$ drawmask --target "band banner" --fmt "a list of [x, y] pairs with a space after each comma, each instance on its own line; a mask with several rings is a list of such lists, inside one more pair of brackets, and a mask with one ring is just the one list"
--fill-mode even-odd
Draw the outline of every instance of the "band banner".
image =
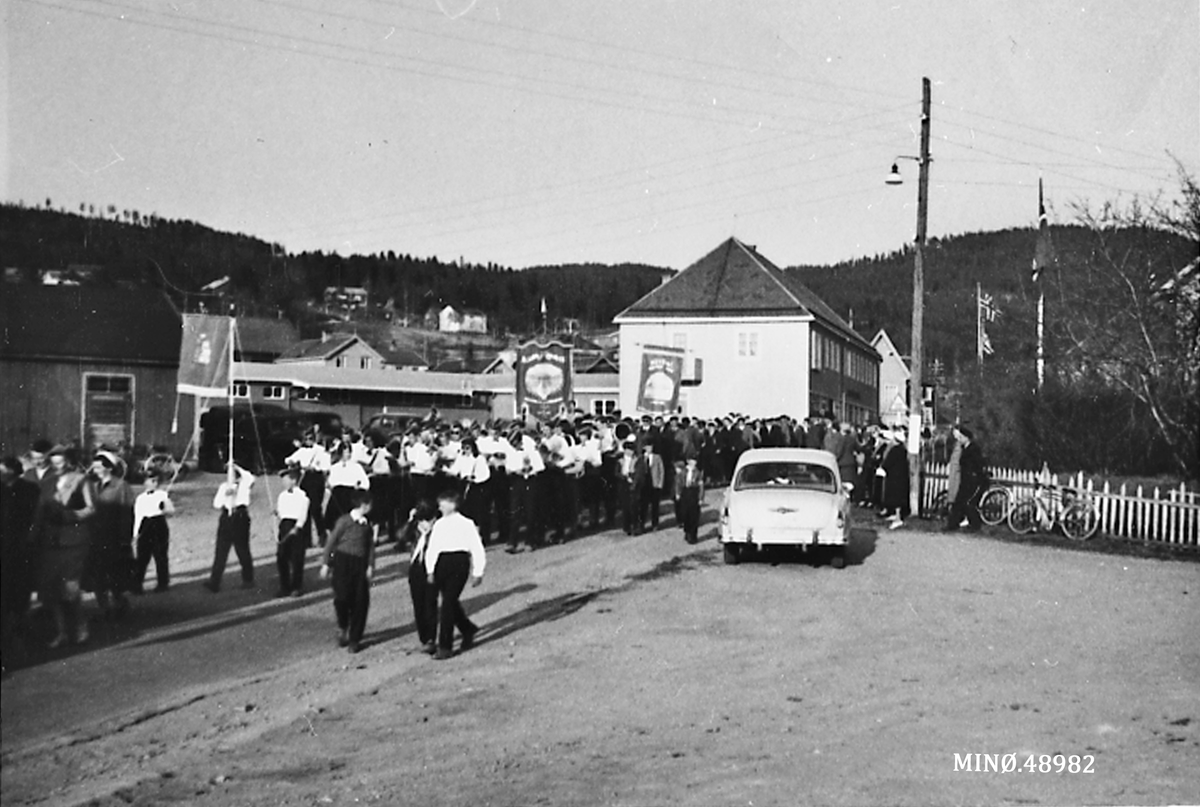
[[680, 349], [652, 346], [643, 346], [641, 373], [638, 391], [637, 408], [641, 413], [666, 414], [674, 413], [679, 403], [679, 392], [684, 356], [684, 351]]
[[516, 372], [516, 402], [518, 411], [526, 410], [538, 420], [548, 420], [567, 415], [572, 406], [571, 346], [557, 341], [545, 343], [531, 341], [520, 346], [518, 350]]
[[177, 388], [177, 392], [208, 398], [224, 397], [228, 395], [228, 388], [230, 381], [229, 342], [231, 331], [231, 319], [227, 317], [196, 314], [184, 314]]

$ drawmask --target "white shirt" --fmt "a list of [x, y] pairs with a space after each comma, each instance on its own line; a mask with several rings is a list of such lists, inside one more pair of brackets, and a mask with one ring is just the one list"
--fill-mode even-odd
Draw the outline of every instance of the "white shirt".
[[164, 516], [174, 512], [174, 506], [165, 490], [156, 489], [143, 491], [135, 498], [133, 510], [134, 514], [133, 535], [135, 539], [139, 533], [142, 521], [146, 518]]
[[459, 455], [451, 469], [451, 474], [474, 484], [482, 484], [488, 481], [491, 475], [491, 470], [486, 458], [482, 455], [473, 457], [468, 451]]
[[602, 448], [600, 439], [594, 435], [576, 447], [576, 452], [588, 466], [600, 467], [602, 463]]
[[362, 441], [358, 441], [350, 443], [350, 459], [355, 462], [365, 465], [370, 459], [368, 449]]
[[280, 520], [294, 519], [296, 528], [303, 527], [307, 522], [310, 504], [308, 496], [298, 488], [281, 491], [277, 500], [276, 513]]
[[427, 573], [432, 574], [436, 567], [439, 556], [444, 553], [462, 551], [468, 551], [471, 556], [471, 576], [482, 577], [486, 566], [486, 553], [476, 525], [473, 521], [460, 513], [455, 512], [441, 517], [436, 521], [430, 534], [425, 552], [425, 566]]
[[331, 465], [331, 458], [325, 449], [317, 445], [301, 446], [284, 460], [288, 464], [293, 464], [305, 470], [328, 472]]
[[436, 458], [434, 454], [424, 442], [418, 442], [407, 449], [406, 455], [411, 467], [411, 473], [422, 475], [430, 475], [434, 473], [436, 464]]
[[225, 509], [231, 512], [238, 507], [250, 507], [251, 489], [255, 481], [255, 477], [247, 472], [241, 470], [232, 486], [227, 480], [221, 483], [213, 500], [213, 509]]
[[542, 472], [545, 468], [545, 463], [534, 441], [526, 434], [522, 439], [521, 449], [511, 445], [505, 461], [505, 466], [508, 473], [523, 476], [528, 476]]
[[372, 450], [367, 465], [367, 470], [373, 475], [389, 475], [391, 472], [391, 453], [385, 448], [381, 447]]
[[343, 487], [349, 487], [361, 490], [367, 490], [370, 486], [368, 477], [362, 465], [353, 461], [343, 460], [333, 465], [329, 471], [327, 483], [330, 488]]

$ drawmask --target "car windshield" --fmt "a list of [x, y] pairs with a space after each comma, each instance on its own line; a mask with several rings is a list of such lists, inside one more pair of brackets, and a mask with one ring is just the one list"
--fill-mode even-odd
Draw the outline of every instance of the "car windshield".
[[830, 492], [836, 492], [834, 471], [827, 466], [793, 461], [786, 462], [765, 462], [748, 464], [739, 471], [735, 481], [734, 490], [764, 487], [783, 487]]

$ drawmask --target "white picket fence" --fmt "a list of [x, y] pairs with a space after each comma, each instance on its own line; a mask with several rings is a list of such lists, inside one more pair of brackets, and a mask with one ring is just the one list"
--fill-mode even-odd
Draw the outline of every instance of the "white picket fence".
[[[1100, 519], [1099, 533], [1107, 536], [1139, 541], [1166, 544], [1189, 548], [1200, 548], [1200, 493], [1187, 490], [1183, 484], [1176, 488], [1145, 490], [1140, 484], [1131, 490], [1124, 484], [1114, 489], [1107, 480], [1088, 479], [1081, 472], [1073, 476], [1050, 474], [1052, 483], [1084, 493], [1096, 506]], [[988, 468], [992, 481], [1012, 487], [1017, 500], [1030, 495], [1037, 484], [1045, 484], [1047, 480], [1039, 471], [1025, 471], [1001, 468]], [[948, 487], [948, 464], [926, 463], [921, 510], [928, 511], [937, 495]]]

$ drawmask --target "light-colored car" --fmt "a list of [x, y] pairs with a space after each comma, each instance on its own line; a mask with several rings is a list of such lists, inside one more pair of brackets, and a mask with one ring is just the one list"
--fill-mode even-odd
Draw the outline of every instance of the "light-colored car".
[[736, 466], [721, 511], [720, 538], [726, 563], [737, 563], [746, 552], [770, 546], [798, 546], [803, 552], [827, 552], [834, 567], [841, 568], [845, 562], [845, 549], [849, 542], [851, 510], [848, 493], [851, 486], [843, 484], [833, 454], [817, 449], [763, 448], [744, 451]]

